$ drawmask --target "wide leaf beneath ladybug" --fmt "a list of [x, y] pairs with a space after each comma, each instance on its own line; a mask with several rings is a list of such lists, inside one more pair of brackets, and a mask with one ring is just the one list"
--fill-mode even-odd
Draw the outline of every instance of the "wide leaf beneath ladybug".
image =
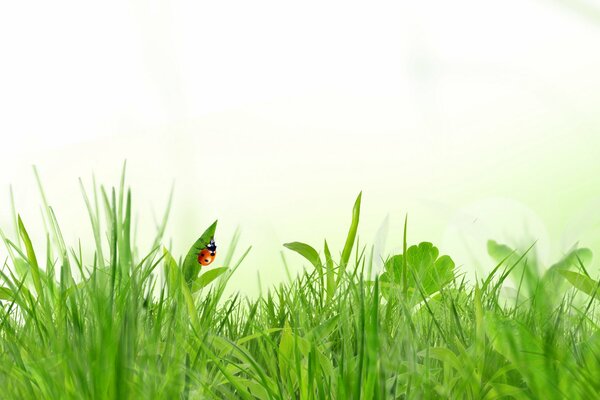
[[214, 241], [214, 237], [217, 225], [217, 221], [215, 221], [200, 237], [190, 248], [184, 260], [182, 269], [183, 269], [184, 278], [189, 287], [191, 287], [193, 283], [197, 278], [202, 265], [198, 262], [198, 255], [209, 247]]

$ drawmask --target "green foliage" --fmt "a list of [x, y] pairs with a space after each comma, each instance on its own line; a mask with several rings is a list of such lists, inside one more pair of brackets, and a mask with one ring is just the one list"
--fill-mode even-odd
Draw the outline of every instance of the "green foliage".
[[351, 224], [349, 230], [342, 253], [341, 257], [340, 266], [343, 271], [349, 262], [352, 251], [356, 237], [359, 221], [362, 191], [358, 196], [353, 207]]
[[190, 288], [197, 278], [201, 268], [201, 266], [197, 261], [197, 257], [201, 250], [205, 249], [206, 247], [214, 237], [217, 225], [217, 221], [215, 221], [196, 241], [189, 250], [183, 262], [183, 270], [185, 281]]
[[220, 267], [216, 268], [212, 268], [204, 273], [194, 282], [193, 281], [192, 290], [194, 293], [208, 286], [212, 282], [224, 274], [228, 271], [228, 267]]
[[291, 250], [296, 252], [301, 255], [307, 260], [318, 270], [322, 270], [322, 263], [318, 253], [314, 248], [307, 244], [299, 242], [292, 242], [284, 244], [285, 247]]
[[[565, 279], [572, 285], [583, 292], [591, 296], [595, 293], [597, 283], [589, 277], [586, 267], [592, 264], [592, 251], [585, 248], [577, 248], [570, 251], [562, 258], [543, 272], [544, 267], [539, 264], [535, 255], [531, 253], [533, 246], [522, 254], [506, 245], [490, 240], [488, 244], [488, 254], [499, 263], [488, 279], [488, 281], [501, 266], [506, 266], [500, 279], [500, 283], [509, 277], [519, 286], [519, 292], [524, 292], [526, 297], [537, 296], [539, 300], [537, 304], [542, 307], [544, 303], [555, 303], [554, 299], [558, 298], [557, 294], [564, 293], [563, 283]], [[583, 275], [571, 270], [578, 269], [583, 271]]]
[[325, 262], [325, 279], [323, 274], [323, 264], [318, 252], [310, 245], [300, 242], [284, 243], [285, 247], [301, 255], [314, 266], [320, 277], [322, 284], [324, 278], [326, 281], [328, 299], [332, 298], [340, 282], [346, 271], [346, 268], [350, 259], [353, 247], [356, 239], [359, 221], [362, 192], [360, 192], [355, 201], [352, 212], [352, 217], [350, 226], [342, 253], [338, 268], [334, 268], [334, 264], [326, 239], [324, 243]]
[[382, 293], [386, 299], [390, 300], [391, 298], [402, 294], [403, 281], [404, 277], [403, 270], [407, 269], [406, 282], [406, 294], [411, 298], [420, 301], [434, 293], [440, 290], [454, 279], [454, 272], [455, 264], [449, 256], [439, 256], [439, 250], [429, 242], [423, 242], [418, 245], [411, 246], [406, 251], [406, 257], [402, 254], [393, 256], [386, 261], [384, 266], [385, 271], [380, 278]]
[[571, 283], [574, 287], [590, 296], [594, 298], [598, 298], [598, 290], [600, 287], [600, 283], [594, 280], [587, 276], [573, 271], [563, 270], [559, 270], [559, 273]]
[[[63, 238], [54, 212], [42, 195], [47, 250], [42, 243], [34, 243], [22, 220], [15, 214], [16, 234], [14, 238], [0, 231], [8, 258], [0, 273], [0, 379], [2, 398], [121, 399], [125, 398], [240, 399], [593, 399], [600, 391], [600, 316], [597, 302], [598, 280], [591, 277], [591, 251], [576, 248], [542, 274], [542, 269], [528, 251], [521, 253], [494, 242], [488, 247], [499, 262], [490, 275], [471, 285], [456, 278], [454, 262], [427, 241], [410, 247], [404, 234], [403, 254], [389, 257], [381, 274], [373, 280], [363, 271], [371, 271], [373, 255], [356, 245], [361, 195], [354, 205], [351, 225], [339, 262], [335, 262], [326, 240], [322, 256], [312, 247], [295, 242], [285, 246], [304, 256], [313, 267], [251, 299], [236, 293], [224, 296], [225, 286], [251, 249], [237, 256], [235, 234], [222, 259], [222, 267], [210, 268], [201, 274], [178, 262], [167, 248], [161, 246], [168, 211], [161, 221], [152, 247], [142, 254], [130, 236], [132, 197], [122, 178], [118, 188], [110, 191], [93, 186], [91, 197], [84, 194], [94, 238], [94, 254], [84, 255], [80, 246], [68, 247]], [[518, 302], [501, 301], [500, 291], [508, 278], [523, 284], [523, 294]], [[191, 257], [214, 235], [216, 224], [211, 225], [187, 254]]]

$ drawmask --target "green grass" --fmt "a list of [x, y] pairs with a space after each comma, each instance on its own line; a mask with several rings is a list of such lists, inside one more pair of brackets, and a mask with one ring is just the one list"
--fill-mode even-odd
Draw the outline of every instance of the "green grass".
[[[15, 214], [16, 236], [1, 232], [8, 256], [2, 270], [0, 294], [0, 398], [64, 399], [103, 398], [330, 399], [502, 399], [593, 399], [600, 391], [600, 340], [597, 304], [598, 282], [588, 275], [591, 251], [577, 248], [541, 275], [532, 250], [520, 252], [491, 241], [487, 250], [499, 262], [492, 274], [475, 282], [466, 282], [450, 257], [441, 255], [430, 242], [409, 246], [405, 232], [403, 254], [389, 256], [383, 274], [372, 273], [372, 252], [357, 243], [361, 197], [356, 198], [344, 247], [338, 253], [325, 244], [321, 253], [306, 243], [294, 242], [284, 246], [304, 256], [309, 263], [303, 273], [255, 298], [224, 294], [224, 289], [248, 251], [236, 251], [237, 234], [228, 246], [219, 242], [221, 269], [204, 268], [199, 274], [189, 256], [174, 257], [162, 244], [166, 216], [159, 227], [152, 248], [139, 253], [131, 238], [132, 199], [122, 179], [118, 189], [93, 188], [89, 195], [81, 185], [94, 235], [95, 254], [82, 254], [81, 246], [67, 246], [53, 211], [42, 192], [48, 252], [36, 254], [23, 220]], [[217, 229], [214, 223], [190, 249], [191, 254]], [[502, 287], [511, 279], [518, 285], [514, 293], [505, 294]]]

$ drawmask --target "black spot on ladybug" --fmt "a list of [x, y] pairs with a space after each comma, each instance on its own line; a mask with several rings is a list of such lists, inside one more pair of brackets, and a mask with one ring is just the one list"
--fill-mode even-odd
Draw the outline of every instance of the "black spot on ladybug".
[[208, 262], [209, 262], [209, 259], [206, 259], [203, 261]]

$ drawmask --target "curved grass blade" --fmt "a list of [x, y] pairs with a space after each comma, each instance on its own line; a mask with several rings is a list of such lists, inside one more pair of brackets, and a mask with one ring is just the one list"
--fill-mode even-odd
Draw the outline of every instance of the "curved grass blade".
[[18, 225], [20, 234], [25, 246], [27, 256], [27, 260], [31, 270], [31, 274], [36, 291], [41, 300], [43, 301], [43, 290], [42, 286], [40, 269], [37, 260], [33, 247], [32, 243], [20, 216], [18, 216]]
[[336, 281], [333, 261], [326, 239], [324, 242], [324, 250], [326, 262], [326, 284], [327, 298], [329, 302], [333, 298], [336, 288]]
[[285, 243], [283, 246], [301, 255], [313, 265], [321, 275], [322, 271], [322, 263], [318, 253], [314, 248], [307, 244], [299, 242], [293, 242], [289, 243]]
[[[340, 272], [344, 271], [349, 261], [356, 236], [359, 222], [361, 200], [362, 192], [360, 192], [355, 202], [352, 213], [352, 220], [347, 237], [342, 253], [340, 265], [341, 270]], [[341, 272], [339, 276], [343, 275]]]

